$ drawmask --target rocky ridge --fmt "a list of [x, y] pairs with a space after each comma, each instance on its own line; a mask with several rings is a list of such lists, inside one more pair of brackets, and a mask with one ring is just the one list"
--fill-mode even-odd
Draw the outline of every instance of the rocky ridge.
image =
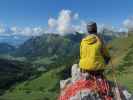
[[[59, 100], [103, 100], [100, 96], [98, 92], [93, 89], [94, 85], [90, 85], [92, 84], [88, 82], [90, 81], [87, 81], [87, 79], [83, 79], [83, 76], [82, 78], [81, 75], [80, 69], [79, 69], [77, 64], [75, 64], [72, 66], [71, 73], [71, 78], [69, 78], [65, 80], [61, 80], [60, 83], [60, 88], [61, 92], [60, 95]], [[128, 89], [122, 86], [119, 86], [119, 88], [121, 91], [121, 100], [133, 100], [133, 97], [131, 93], [128, 92], [130, 91], [126, 90]], [[117, 88], [114, 82], [110, 81], [108, 81], [110, 85], [111, 83], [111, 88], [113, 92], [112, 97], [113, 99], [114, 100], [118, 100], [116, 98], [116, 94], [114, 93], [116, 88]], [[85, 85], [85, 82], [91, 86], [89, 87], [93, 87], [92, 88], [88, 88], [87, 85], [83, 88], [81, 89], [82, 88], [78, 88], [78, 86], [80, 84], [81, 85], [82, 83], [82, 87], [84, 83]], [[80, 83], [81, 82], [78, 81], [82, 79], [83, 80], [85, 80]], [[87, 78], [87, 76], [88, 75], [84, 74], [85, 77], [84, 78]], [[112, 100], [111, 98], [106, 100]], [[78, 84], [77, 83], [79, 82], [79, 84]], [[74, 87], [76, 88], [73, 88]], [[71, 92], [73, 93], [70, 93]]]

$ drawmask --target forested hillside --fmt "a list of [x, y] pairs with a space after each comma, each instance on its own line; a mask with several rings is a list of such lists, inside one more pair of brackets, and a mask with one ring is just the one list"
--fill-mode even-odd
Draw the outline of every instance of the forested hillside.
[[[79, 46], [80, 40], [81, 38], [77, 40], [74, 40], [76, 37], [72, 37], [73, 35], [66, 38], [66, 37], [61, 39], [62, 40], [63, 39], [63, 42], [59, 43], [61, 42], [58, 41], [60, 48], [56, 48], [56, 50], [53, 50], [51, 51], [54, 52], [56, 51], [57, 57], [58, 55], [57, 59], [56, 56], [54, 59], [49, 56], [44, 55], [39, 58], [38, 59], [39, 54], [35, 60], [35, 57], [32, 64], [35, 66], [40, 65], [44, 65], [43, 67], [45, 68], [46, 63], [48, 66], [45, 71], [41, 72], [42, 74], [38, 77], [35, 78], [31, 80], [27, 80], [22, 82], [20, 82], [14, 86], [10, 89], [6, 91], [6, 93], [2, 96], [0, 98], [4, 100], [54, 100], [58, 97], [59, 93], [59, 83], [61, 79], [64, 79], [70, 76], [70, 69], [73, 63], [78, 63], [79, 59]], [[117, 77], [120, 84], [125, 86], [129, 88], [129, 90], [133, 92], [133, 84], [132, 80], [133, 80], [132, 76], [133, 62], [132, 63], [133, 55], [133, 35], [128, 36], [130, 37], [120, 37], [112, 39], [109, 43], [112, 47], [112, 49], [110, 50], [113, 62], [113, 64], [115, 67], [117, 73]], [[111, 66], [110, 64], [107, 68], [108, 70], [107, 74], [110, 79], [112, 79], [111, 72]], [[64, 54], [63, 55], [65, 49], [67, 49], [70, 51], [66, 53], [65, 54], [65, 55], [68, 54], [69, 56], [64, 56]], [[56, 39], [54, 35], [54, 40], [50, 39], [49, 41], [56, 44], [54, 41], [56, 41], [57, 37]], [[74, 41], [74, 44], [69, 46], [70, 41]], [[63, 46], [60, 44], [66, 44], [64, 43], [68, 44]], [[55, 62], [50, 62], [48, 63], [46, 62], [50, 61], [50, 60]], [[60, 53], [57, 52], [58, 50], [62, 53], [59, 55]], [[47, 43], [45, 42], [44, 42], [45, 44]], [[53, 45], [52, 44], [48, 44], [51, 45]], [[55, 45], [51, 46], [53, 47]], [[43, 48], [42, 52], [44, 50]], [[30, 62], [32, 62], [31, 59]], [[64, 41], [65, 39], [65, 43]]]

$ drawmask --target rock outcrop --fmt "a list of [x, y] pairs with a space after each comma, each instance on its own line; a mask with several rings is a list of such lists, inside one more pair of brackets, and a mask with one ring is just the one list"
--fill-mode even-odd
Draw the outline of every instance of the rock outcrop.
[[[75, 64], [72, 66], [71, 73], [71, 78], [69, 78], [65, 80], [61, 80], [60, 83], [60, 87], [61, 91], [60, 95], [59, 100], [102, 100], [104, 99], [100, 96], [99, 92], [96, 91], [96, 87], [94, 83], [94, 82], [88, 80], [88, 73], [81, 73], [79, 68], [77, 64]], [[131, 93], [129, 93], [127, 89], [121, 86], [119, 86], [119, 90], [121, 91], [121, 100], [133, 100], [133, 97]], [[111, 96], [106, 97], [108, 98], [103, 100], [117, 100], [116, 98], [116, 94], [115, 92], [116, 86], [113, 82], [109, 81], [108, 82], [111, 86], [111, 88], [112, 94], [108, 94]]]

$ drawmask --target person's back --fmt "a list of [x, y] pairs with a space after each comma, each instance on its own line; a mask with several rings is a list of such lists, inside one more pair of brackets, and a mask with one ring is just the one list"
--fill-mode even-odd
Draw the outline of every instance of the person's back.
[[102, 41], [98, 35], [97, 34], [97, 28], [96, 23], [91, 23], [91, 25], [89, 26], [87, 26], [88, 31], [90, 34], [84, 38], [82, 39], [80, 47], [80, 61], [79, 63], [80, 69], [91, 71], [103, 70], [104, 69], [106, 64], [106, 60], [109, 60], [110, 56], [109, 58], [109, 54]]
[[80, 48], [80, 61], [79, 65], [81, 69], [89, 70], [91, 71], [103, 69], [105, 65], [103, 56], [102, 56], [101, 52], [100, 48], [101, 50], [102, 45], [100, 41], [97, 36], [92, 34], [93, 35], [89, 35], [82, 40]]

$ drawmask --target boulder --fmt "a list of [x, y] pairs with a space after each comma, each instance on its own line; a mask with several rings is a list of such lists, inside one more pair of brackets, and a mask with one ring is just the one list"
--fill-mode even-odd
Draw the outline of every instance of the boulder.
[[[81, 73], [77, 63], [72, 66], [71, 73], [71, 78], [69, 78], [65, 80], [61, 80], [60, 83], [60, 87], [61, 91], [60, 95], [59, 100], [103, 100], [97, 91], [94, 90], [96, 90], [95, 87], [96, 87], [94, 83], [93, 85], [94, 82], [88, 80], [89, 74], [87, 73]], [[132, 95], [127, 89], [128, 88], [122, 87], [124, 86], [119, 86], [119, 88], [121, 91], [121, 100], [133, 100], [133, 96]], [[113, 99], [108, 98], [106, 99], [104, 100], [117, 100], [116, 97], [116, 93], [114, 93], [116, 88], [117, 88], [114, 82], [110, 81], [107, 80], [111, 87], [111, 90], [113, 94], [112, 93], [110, 97]]]

